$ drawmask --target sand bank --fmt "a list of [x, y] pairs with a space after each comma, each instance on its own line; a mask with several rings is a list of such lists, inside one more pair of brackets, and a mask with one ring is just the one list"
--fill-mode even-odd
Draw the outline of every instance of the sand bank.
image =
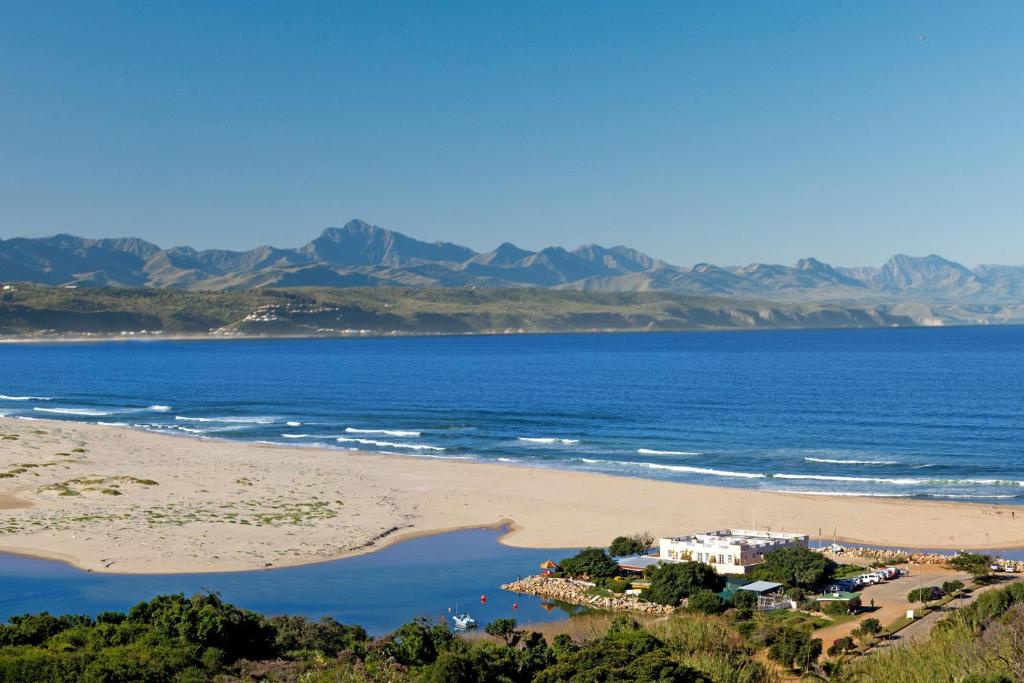
[[666, 535], [733, 526], [748, 527], [755, 515], [759, 527], [833, 536], [849, 542], [922, 547], [1024, 547], [1024, 514], [1010, 515], [1019, 508], [899, 499], [806, 496], [660, 482], [604, 475], [465, 461], [383, 455], [172, 437], [123, 428], [61, 422], [0, 419], [0, 434], [18, 438], [0, 439], [0, 550], [61, 559], [95, 571], [147, 573], [238, 570], [316, 562], [369, 551], [413, 535], [513, 521], [514, 529], [502, 542], [531, 548], [606, 545], [615, 535], [643, 531]]

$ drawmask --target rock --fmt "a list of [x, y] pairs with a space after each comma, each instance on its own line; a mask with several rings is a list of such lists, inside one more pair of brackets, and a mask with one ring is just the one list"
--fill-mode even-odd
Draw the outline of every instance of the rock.
[[501, 586], [506, 590], [518, 593], [534, 595], [559, 600], [563, 602], [607, 610], [640, 612], [646, 614], [670, 614], [675, 610], [671, 607], [643, 601], [634, 595], [616, 594], [609, 597], [588, 595], [586, 591], [594, 586], [593, 583], [570, 579], [541, 576], [529, 577]]

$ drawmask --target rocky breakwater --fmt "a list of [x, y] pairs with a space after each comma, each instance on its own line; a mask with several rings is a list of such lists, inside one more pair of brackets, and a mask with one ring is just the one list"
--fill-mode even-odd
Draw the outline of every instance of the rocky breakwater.
[[602, 610], [628, 611], [654, 615], [665, 615], [673, 612], [675, 608], [641, 600], [635, 595], [622, 594], [596, 595], [591, 592], [594, 587], [593, 583], [572, 579], [532, 576], [502, 586], [503, 590], [554, 599], [564, 602]]
[[930, 553], [860, 547], [847, 547], [837, 546], [835, 550], [831, 549], [824, 550], [824, 554], [839, 562], [846, 558], [857, 558], [892, 564], [913, 564], [942, 565], [946, 564], [952, 555], [948, 554]]

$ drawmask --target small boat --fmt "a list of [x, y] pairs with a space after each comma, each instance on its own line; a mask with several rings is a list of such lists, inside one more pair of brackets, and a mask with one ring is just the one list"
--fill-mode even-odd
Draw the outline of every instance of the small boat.
[[476, 620], [468, 614], [457, 614], [452, 616], [453, 621], [457, 630], [464, 630], [476, 628], [477, 624]]

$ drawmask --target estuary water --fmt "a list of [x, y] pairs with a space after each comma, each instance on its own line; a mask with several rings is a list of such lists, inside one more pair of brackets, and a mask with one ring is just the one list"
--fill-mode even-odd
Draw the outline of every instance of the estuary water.
[[344, 623], [361, 625], [374, 635], [385, 634], [416, 617], [449, 621], [450, 613], [469, 612], [481, 626], [497, 618], [510, 617], [524, 623], [560, 620], [585, 609], [501, 590], [500, 585], [537, 572], [539, 563], [549, 558], [559, 559], [575, 554], [576, 550], [544, 550], [507, 547], [496, 542], [500, 532], [492, 530], [469, 530], [410, 540], [367, 555], [296, 567], [242, 572], [144, 575], [89, 573], [58, 562], [0, 554], [0, 624], [15, 615], [43, 612], [95, 615], [108, 610], [124, 611], [138, 602], [162, 594], [216, 591], [227, 602], [268, 615], [331, 616]]
[[121, 425], [190, 437], [272, 442], [297, 447], [362, 450], [433, 458], [454, 458], [603, 472], [617, 475], [819, 495], [887, 496], [1011, 503], [1024, 501], [1024, 327], [504, 336], [0, 345], [0, 412], [12, 417], [59, 419]]

